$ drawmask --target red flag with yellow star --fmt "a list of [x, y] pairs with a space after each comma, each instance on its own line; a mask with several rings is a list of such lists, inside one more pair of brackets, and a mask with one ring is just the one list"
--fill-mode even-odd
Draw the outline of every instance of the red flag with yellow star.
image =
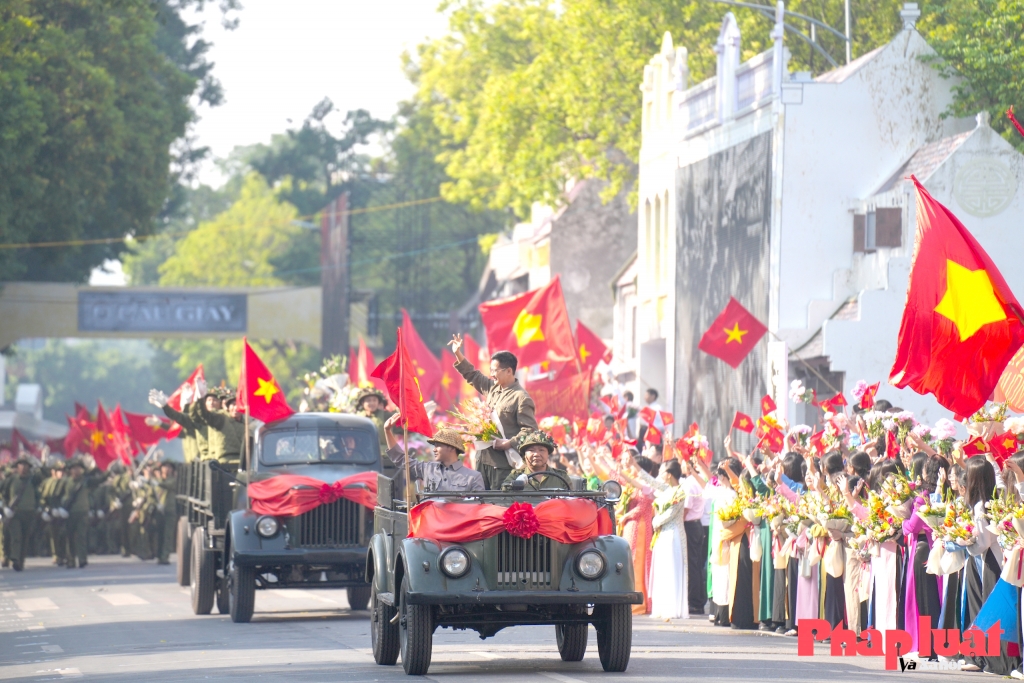
[[740, 430], [747, 433], [753, 432], [754, 428], [754, 423], [751, 417], [743, 413], [736, 411], [734, 419], [732, 424], [732, 428]]
[[385, 386], [383, 382], [377, 378], [372, 377], [371, 374], [377, 365], [373, 353], [367, 346], [364, 339], [360, 336], [358, 350], [355, 356], [356, 360], [356, 364], [355, 369], [357, 386], [362, 388], [369, 387], [375, 387], [384, 392]]
[[420, 390], [420, 382], [404, 342], [403, 330], [399, 328], [396, 332], [396, 349], [394, 353], [379, 364], [372, 372], [372, 376], [383, 380], [391, 400], [398, 407], [401, 414], [401, 422], [409, 431], [432, 437], [434, 432], [423, 403], [425, 394]]
[[272, 374], [248, 343], [246, 338], [243, 338], [243, 355], [236, 399], [237, 411], [247, 410], [250, 417], [266, 422], [270, 422], [286, 418], [295, 412], [287, 403], [283, 392]]
[[419, 335], [407, 311], [403, 307], [402, 311], [402, 333], [404, 346], [409, 357], [424, 399], [428, 401], [436, 398], [443, 374], [440, 361], [432, 353]]
[[577, 320], [576, 329], [576, 339], [578, 352], [581, 365], [584, 371], [592, 371], [602, 361], [607, 362], [611, 360], [611, 351], [604, 343], [599, 336], [584, 325], [581, 321]]
[[104, 471], [117, 459], [114, 449], [114, 425], [100, 402], [98, 402], [96, 428], [90, 435], [91, 447], [88, 451], [95, 461], [98, 468]]
[[729, 303], [704, 334], [699, 343], [698, 348], [705, 352], [722, 360], [734, 368], [738, 367], [743, 360], [756, 345], [767, 331], [766, 327], [734, 298], [730, 297]]
[[492, 353], [502, 350], [509, 351], [517, 356], [519, 366], [523, 367], [548, 361], [555, 362], [575, 361], [577, 353], [559, 279], [557, 275], [550, 283], [538, 289], [504, 299], [482, 303], [478, 308], [486, 331], [489, 349]]
[[[481, 347], [471, 335], [467, 334], [463, 334], [463, 354], [475, 368], [486, 374], [489, 372], [489, 367], [490, 359], [486, 349]], [[469, 387], [470, 390], [475, 397], [475, 390]]]
[[917, 193], [917, 231], [906, 304], [899, 333], [897, 355], [888, 381], [896, 387], [908, 387], [921, 394], [931, 393], [941, 405], [960, 415], [971, 415], [979, 409], [992, 394], [1005, 367], [1024, 342], [1024, 312], [990, 257], [952, 212], [935, 200], [912, 175]]
[[439, 409], [445, 411], [450, 410], [459, 404], [462, 386], [469, 386], [454, 367], [456, 360], [455, 356], [445, 347], [441, 352], [441, 361], [442, 376], [435, 400]]
[[1009, 431], [992, 438], [988, 443], [994, 458], [1000, 466], [1010, 457], [1017, 453], [1018, 445], [1016, 435]]

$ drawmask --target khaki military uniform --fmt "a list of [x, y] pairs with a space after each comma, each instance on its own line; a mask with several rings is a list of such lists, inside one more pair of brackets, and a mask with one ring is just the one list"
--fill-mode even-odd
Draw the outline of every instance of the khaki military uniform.
[[64, 497], [66, 480], [52, 475], [43, 481], [40, 487], [40, 495], [42, 507], [48, 510], [51, 517], [50, 521], [46, 523], [49, 543], [54, 563], [60, 566], [66, 564], [67, 551], [66, 520], [54, 514], [55, 510], [60, 507]]
[[[471, 386], [486, 397], [486, 404], [496, 411], [506, 438], [515, 441], [538, 428], [534, 402], [517, 380], [504, 388], [479, 371], [467, 359], [455, 364], [455, 368]], [[491, 448], [478, 451], [476, 468], [484, 477], [489, 489], [498, 490], [513, 469], [505, 452]]]
[[170, 555], [175, 549], [177, 522], [176, 505], [177, 477], [173, 475], [166, 478], [157, 480], [153, 488], [156, 501], [156, 525], [158, 539], [156, 543], [156, 553], [159, 564], [168, 564]]
[[5, 555], [14, 563], [17, 570], [22, 567], [32, 540], [39, 498], [38, 487], [41, 482], [41, 476], [38, 471], [21, 478], [15, 471], [4, 481], [2, 497], [5, 505], [14, 511], [14, 516], [10, 519], [5, 519], [5, 532], [9, 535], [7, 551], [9, 555]]
[[198, 443], [197, 426], [191, 417], [187, 414], [174, 409], [168, 405], [163, 405], [164, 414], [182, 427], [179, 437], [183, 441], [182, 445], [184, 459], [187, 464], [200, 458], [200, 451]]
[[245, 429], [244, 422], [237, 420], [226, 411], [207, 411], [205, 405], [201, 405], [198, 412], [198, 422], [206, 427], [208, 446], [207, 458], [216, 460], [221, 464], [229, 467], [238, 468], [245, 445]]

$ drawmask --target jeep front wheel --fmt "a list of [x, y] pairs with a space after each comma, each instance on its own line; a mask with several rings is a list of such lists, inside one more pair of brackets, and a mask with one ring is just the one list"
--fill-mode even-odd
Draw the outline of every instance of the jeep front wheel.
[[227, 573], [226, 580], [228, 584], [229, 610], [231, 620], [235, 623], [248, 623], [253, 617], [255, 596], [255, 569], [252, 567], [232, 566]]
[[556, 641], [559, 653], [563, 661], [571, 662], [582, 661], [586, 652], [588, 637], [588, 623], [569, 623], [567, 624], [556, 624]]
[[177, 560], [176, 573], [176, 577], [180, 586], [190, 586], [191, 545], [190, 526], [187, 517], [183, 516], [179, 518], [177, 527], [176, 548], [176, 556]]
[[632, 636], [632, 613], [630, 604], [596, 605], [594, 612], [594, 620], [597, 633], [597, 641], [600, 660], [605, 672], [624, 672], [628, 666], [630, 657]]
[[371, 590], [370, 606], [371, 614], [371, 643], [373, 655], [376, 663], [380, 665], [395, 665], [400, 651], [399, 625], [394, 619], [397, 612], [396, 607], [380, 602], [375, 585]]
[[191, 602], [194, 613], [198, 615], [209, 615], [212, 609], [215, 595], [216, 583], [216, 577], [213, 551], [206, 549], [206, 530], [202, 527], [198, 527], [193, 531], [191, 553], [190, 582]]
[[408, 604], [409, 587], [408, 577], [404, 575], [400, 595], [400, 611], [399, 626], [401, 655], [404, 670], [409, 675], [425, 675], [430, 665], [432, 654], [432, 636], [434, 628], [432, 610], [430, 606]]
[[350, 609], [356, 611], [366, 610], [370, 599], [370, 585], [351, 587], [347, 588], [347, 599]]

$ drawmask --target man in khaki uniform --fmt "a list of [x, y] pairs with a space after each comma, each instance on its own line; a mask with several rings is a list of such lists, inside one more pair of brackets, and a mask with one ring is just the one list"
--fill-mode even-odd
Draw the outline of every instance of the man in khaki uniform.
[[486, 397], [486, 404], [497, 413], [505, 438], [495, 440], [493, 447], [478, 451], [476, 468], [483, 476], [489, 489], [497, 491], [513, 469], [513, 461], [509, 456], [509, 451], [516, 448], [519, 439], [537, 429], [534, 402], [515, 378], [518, 361], [515, 355], [507, 351], [499, 351], [491, 356], [489, 377], [477, 370], [466, 358], [462, 352], [462, 337], [456, 333], [450, 343], [457, 360], [455, 368], [471, 386]]
[[4, 480], [1, 494], [4, 507], [3, 512], [5, 530], [9, 535], [9, 558], [15, 571], [22, 571], [30, 543], [33, 538], [34, 525], [39, 499], [38, 490], [42, 477], [31, 457], [23, 455], [15, 463], [15, 472]]

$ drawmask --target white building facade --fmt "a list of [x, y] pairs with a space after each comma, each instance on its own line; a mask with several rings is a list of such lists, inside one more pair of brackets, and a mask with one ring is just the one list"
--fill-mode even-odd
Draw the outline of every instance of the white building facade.
[[[935, 54], [914, 27], [917, 5], [903, 6], [904, 28], [890, 43], [820, 77], [788, 72], [780, 1], [772, 49], [741, 64], [739, 30], [731, 14], [726, 15], [716, 48], [717, 72], [713, 78], [689, 88], [686, 48], [673, 46], [669, 34], [643, 74], [643, 135], [640, 158], [635, 324], [616, 324], [616, 350], [636, 345], [639, 388], [655, 387], [683, 430], [693, 420], [718, 442], [728, 431], [735, 409], [755, 415], [761, 395], [772, 392], [792, 423], [812, 419], [803, 406], [787, 405], [787, 381], [800, 377], [822, 397], [849, 390], [857, 380], [884, 382], [878, 396], [913, 412], [924, 422], [951, 416], [931, 398], [887, 386], [905, 298], [915, 230], [915, 197], [906, 176], [914, 173], [936, 199], [950, 208], [987, 249], [1016, 293], [1024, 295], [1024, 275], [1010, 260], [1024, 243], [1021, 232], [1024, 158], [990, 128], [984, 114], [973, 120], [942, 118], [953, 100], [952, 83], [921, 58]], [[697, 349], [697, 342], [732, 295], [769, 327], [769, 334], [737, 370]]]

